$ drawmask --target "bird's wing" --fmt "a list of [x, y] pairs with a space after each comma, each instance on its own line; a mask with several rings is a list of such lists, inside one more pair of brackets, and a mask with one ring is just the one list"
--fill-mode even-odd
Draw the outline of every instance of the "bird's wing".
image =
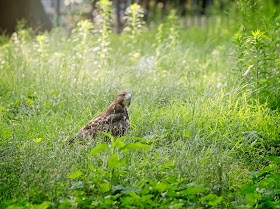
[[87, 124], [89, 127], [89, 128], [91, 127], [98, 126], [102, 125], [111, 124], [118, 121], [123, 119], [125, 116], [125, 114], [123, 113], [119, 113], [117, 114], [110, 114], [106, 116], [102, 116], [102, 115], [98, 117], [98, 116]]
[[126, 115], [123, 113], [116, 113], [118, 114], [113, 114], [105, 115], [101, 114], [92, 119], [92, 120], [81, 129], [77, 135], [77, 136], [81, 136], [90, 135], [93, 137], [95, 137], [97, 133], [95, 132], [99, 131], [103, 131], [105, 132], [113, 128], [112, 124], [118, 123], [118, 121], [122, 121], [122, 120], [126, 119]]

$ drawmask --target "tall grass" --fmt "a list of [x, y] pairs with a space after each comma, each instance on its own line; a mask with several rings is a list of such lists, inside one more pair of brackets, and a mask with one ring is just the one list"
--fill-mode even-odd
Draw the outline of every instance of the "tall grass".
[[[133, 187], [146, 180], [161, 182], [175, 178], [178, 185], [184, 184], [201, 186], [206, 188], [194, 198], [202, 198], [197, 206], [211, 207], [221, 203], [224, 207], [232, 207], [240, 202], [233, 203], [235, 191], [250, 179], [248, 173], [263, 168], [267, 162], [264, 156], [277, 154], [277, 144], [279, 140], [279, 112], [271, 110], [268, 104], [252, 99], [243, 88], [244, 83], [237, 83], [235, 70], [237, 61], [232, 55], [234, 48], [233, 35], [229, 35], [231, 28], [218, 26], [221, 30], [213, 30], [212, 25], [199, 28], [180, 29], [176, 26], [172, 27], [159, 26], [157, 31], [144, 32], [134, 37], [133, 43], [127, 47], [128, 40], [119, 35], [107, 33], [106, 25], [100, 33], [94, 33], [88, 22], [81, 22], [69, 37], [58, 28], [49, 33], [36, 36], [30, 30], [21, 28], [7, 41], [1, 45], [0, 81], [0, 201], [3, 207], [13, 204], [40, 204], [46, 201], [52, 202], [49, 207], [57, 208], [58, 206], [88, 208], [98, 205], [98, 198], [111, 194], [106, 185], [110, 181], [110, 189], [118, 185]], [[119, 159], [125, 159], [126, 164], [120, 165], [114, 170], [115, 176], [112, 181], [112, 171], [108, 164], [108, 160], [112, 155], [109, 149], [92, 156], [87, 156], [97, 145], [103, 143], [102, 137], [95, 141], [68, 146], [66, 141], [73, 137], [81, 127], [97, 114], [102, 112], [120, 90], [131, 90], [133, 97], [129, 112], [131, 120], [131, 129], [127, 134], [126, 144], [138, 141], [135, 137], [142, 138], [152, 148], [118, 153]], [[225, 203], [218, 199], [215, 205], [207, 194], [223, 196]], [[157, 189], [163, 193], [158, 196], [164, 198], [164, 189]], [[110, 54], [108, 44], [102, 44], [101, 39], [110, 45]], [[171, 15], [168, 24], [173, 21]]]

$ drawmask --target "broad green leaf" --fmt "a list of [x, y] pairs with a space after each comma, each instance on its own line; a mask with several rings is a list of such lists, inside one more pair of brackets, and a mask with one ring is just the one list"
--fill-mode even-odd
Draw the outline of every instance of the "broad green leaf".
[[185, 204], [181, 202], [183, 201], [181, 200], [173, 200], [168, 207], [168, 209], [178, 209], [183, 208], [181, 207]]
[[6, 108], [2, 106], [0, 106], [0, 110], [5, 110]]
[[140, 197], [133, 191], [129, 191], [125, 193], [128, 195], [129, 195], [135, 199], [139, 199]]
[[121, 201], [122, 199], [122, 205], [126, 205], [127, 206], [131, 205], [132, 202], [135, 202], [135, 198], [130, 196], [124, 196], [126, 197], [122, 197]]
[[95, 149], [92, 150], [88, 155], [88, 157], [92, 157], [90, 156], [95, 155], [101, 152], [102, 151], [106, 150], [108, 148], [108, 144], [98, 144]]
[[112, 189], [113, 191], [122, 190], [125, 188], [123, 185], [115, 185], [117, 186], [112, 186]]
[[[266, 177], [268, 178], [264, 178], [260, 181], [258, 186], [260, 187], [258, 188], [264, 188], [268, 189], [268, 188], [271, 184], [271, 186], [273, 185], [274, 187], [275, 183], [273, 183], [277, 180], [273, 177]], [[272, 189], [271, 187], [270, 189]]]
[[119, 149], [125, 146], [126, 144], [124, 142], [120, 141], [119, 142], [115, 141], [116, 142], [112, 143], [112, 147], [118, 147]]
[[169, 186], [166, 182], [161, 182], [157, 184], [154, 188], [160, 192], [161, 193], [167, 190]]
[[201, 202], [208, 202], [213, 200], [217, 198], [217, 195], [213, 194], [208, 194], [208, 195], [201, 198], [200, 199]]
[[32, 99], [28, 99], [27, 103], [28, 105], [32, 105], [34, 103]]
[[113, 169], [119, 165], [121, 165], [125, 166], [126, 164], [126, 162], [124, 158], [123, 158], [119, 160], [118, 161], [118, 157], [117, 153], [115, 153], [109, 157], [108, 162], [108, 167], [111, 169]]
[[240, 188], [241, 194], [241, 195], [245, 195], [251, 193], [252, 193], [256, 190], [257, 186], [258, 185], [250, 185], [248, 184], [246, 185], [247, 184], [243, 185], [241, 189]]
[[39, 205], [33, 205], [33, 209], [45, 209], [49, 208], [49, 207], [51, 204], [51, 202], [45, 202]]
[[146, 141], [147, 139], [142, 138], [138, 137], [120, 137], [115, 140], [117, 143], [117, 141], [128, 140], [138, 140], [142, 141], [142, 140]]
[[152, 198], [153, 197], [155, 196], [151, 194], [147, 194], [149, 195], [143, 195], [141, 198], [143, 202], [144, 200], [144, 202]]
[[42, 138], [37, 138], [32, 140], [35, 141], [33, 142], [37, 143], [41, 142]]
[[109, 191], [110, 190], [110, 186], [109, 183], [102, 183], [98, 185], [99, 190], [104, 193]]
[[272, 156], [267, 156], [269, 157], [265, 157], [265, 159], [276, 162], [276, 163], [280, 163], [280, 157]]
[[111, 169], [115, 168], [116, 167], [117, 167], [118, 162], [118, 158], [117, 153], [115, 153], [109, 157], [108, 162], [108, 167]]
[[82, 172], [78, 170], [79, 171], [76, 171], [72, 173], [67, 175], [67, 178], [75, 179], [81, 176], [82, 174]]
[[158, 182], [152, 180], [146, 179], [143, 180], [139, 183], [135, 185], [142, 188], [146, 185], [151, 185], [152, 187], [156, 186], [156, 185]]
[[1, 132], [2, 135], [6, 138], [10, 137], [12, 132], [11, 131], [10, 129], [2, 129]]
[[84, 187], [84, 185], [82, 181], [77, 181], [79, 182], [75, 182], [71, 187], [72, 190], [80, 189]]
[[174, 168], [174, 162], [172, 161], [166, 163], [162, 166], [166, 169], [170, 169]]
[[130, 187], [126, 187], [122, 189], [123, 194], [124, 193], [131, 192], [136, 192]]
[[[125, 176], [126, 176], [128, 172], [122, 169], [118, 169], [120, 170], [115, 170], [114, 172], [114, 176], [122, 176], [120, 175]], [[123, 159], [121, 159], [121, 160], [123, 164], [121, 165], [126, 165], [126, 161]]]
[[125, 149], [136, 150], [139, 149], [145, 149], [150, 147], [150, 145], [143, 144], [138, 142], [134, 143], [132, 143], [128, 144], [121, 149]]
[[200, 193], [204, 193], [205, 191], [205, 189], [201, 187], [196, 186], [192, 186], [190, 187], [189, 187], [185, 190], [184, 190], [180, 193], [185, 194], [192, 195]]
[[112, 143], [116, 140], [115, 139], [111, 134], [105, 132], [101, 132], [102, 134], [110, 138]]
[[97, 168], [97, 170], [96, 171], [100, 174], [105, 175], [106, 174], [106, 170], [105, 172], [102, 168]]
[[95, 170], [94, 166], [91, 164], [89, 164], [89, 167], [92, 172], [96, 171]]
[[246, 194], [245, 201], [245, 202], [250, 204], [250, 206], [253, 206], [256, 202], [257, 201], [261, 198], [261, 194], [257, 193], [248, 193], [250, 194]]
[[29, 208], [27, 209], [32, 208], [33, 208], [33, 205], [28, 205], [30, 204], [24, 206], [11, 205], [6, 208], [7, 209], [23, 209], [23, 207], [25, 208]]
[[127, 145], [123, 142], [119, 142], [116, 146], [120, 149], [125, 146]]
[[223, 197], [221, 196], [222, 197], [217, 197], [217, 198], [208, 202], [208, 205], [212, 206], [216, 206], [217, 205], [223, 201]]
[[122, 159], [118, 160], [118, 164], [121, 165], [125, 166], [126, 165], [126, 161], [123, 157]]
[[118, 143], [118, 141], [117, 143], [116, 141], [112, 143], [112, 147], [116, 147]]
[[190, 131], [186, 130], [184, 130], [183, 133], [185, 137], [190, 138], [191, 138], [191, 135]]

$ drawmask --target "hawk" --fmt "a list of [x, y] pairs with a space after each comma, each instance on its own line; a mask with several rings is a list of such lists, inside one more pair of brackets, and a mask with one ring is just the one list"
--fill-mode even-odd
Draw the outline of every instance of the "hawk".
[[129, 92], [124, 91], [117, 94], [113, 102], [108, 106], [104, 112], [98, 115], [91, 120], [91, 121], [81, 128], [76, 137], [80, 139], [85, 137], [86, 138], [92, 139], [96, 138], [99, 132], [106, 132], [111, 134], [116, 137], [117, 136], [122, 136], [130, 127], [130, 121], [128, 113], [128, 107], [130, 106], [131, 102], [131, 93]]

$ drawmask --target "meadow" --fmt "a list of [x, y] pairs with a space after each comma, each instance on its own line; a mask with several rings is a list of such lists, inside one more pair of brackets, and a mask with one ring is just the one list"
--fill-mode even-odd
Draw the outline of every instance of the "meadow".
[[[141, 10], [134, 5], [124, 33], [120, 35], [111, 33], [110, 20], [104, 16], [97, 31], [88, 20], [81, 21], [68, 33], [57, 27], [50, 32], [38, 35], [30, 29], [19, 25], [18, 31], [10, 37], [1, 37], [0, 60], [0, 208], [7, 208], [276, 208], [280, 207], [279, 196], [280, 192], [279, 155], [280, 120], [279, 107], [280, 84], [279, 80], [279, 19], [274, 17], [263, 22], [261, 28], [246, 19], [237, 20], [224, 16], [212, 16], [205, 25], [182, 27], [176, 17], [170, 14], [166, 21], [148, 29], [141, 21]], [[129, 108], [131, 128], [125, 136], [116, 139], [109, 135], [111, 143], [104, 142], [105, 135], [96, 140], [68, 145], [67, 141], [74, 137], [81, 127], [110, 104], [118, 92], [126, 89], [132, 93], [132, 102]]]

